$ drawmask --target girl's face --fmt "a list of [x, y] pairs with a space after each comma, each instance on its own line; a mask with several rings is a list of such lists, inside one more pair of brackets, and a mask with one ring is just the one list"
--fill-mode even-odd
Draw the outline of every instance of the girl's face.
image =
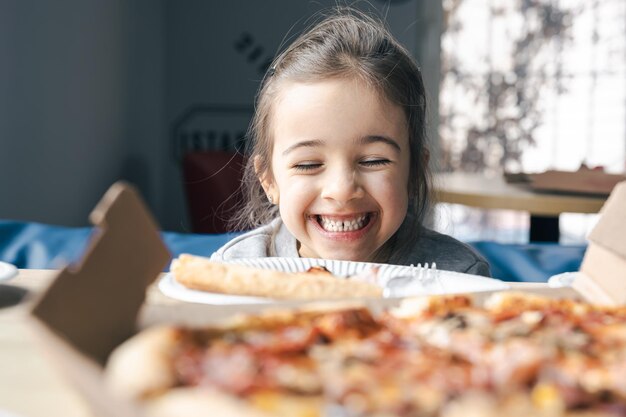
[[260, 178], [265, 190], [279, 206], [281, 216], [287, 228], [298, 239], [300, 256], [307, 257], [361, 261], [371, 261], [379, 248], [396, 232], [406, 216], [408, 203], [408, 184], [410, 152], [408, 126], [403, 109], [382, 97], [377, 91], [354, 79], [332, 79], [310, 83], [287, 83], [282, 86], [273, 110], [273, 132], [272, 175]]

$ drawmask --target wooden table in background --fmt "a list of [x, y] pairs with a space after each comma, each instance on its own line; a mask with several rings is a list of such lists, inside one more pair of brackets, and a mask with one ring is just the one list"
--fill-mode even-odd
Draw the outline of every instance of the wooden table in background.
[[483, 174], [461, 173], [435, 173], [434, 184], [437, 202], [457, 204], [486, 209], [503, 209], [525, 211], [530, 214], [530, 242], [559, 242], [559, 215], [563, 213], [597, 213], [606, 201], [605, 197], [536, 192], [532, 191], [528, 185], [522, 184], [508, 184], [502, 176], [489, 177]]

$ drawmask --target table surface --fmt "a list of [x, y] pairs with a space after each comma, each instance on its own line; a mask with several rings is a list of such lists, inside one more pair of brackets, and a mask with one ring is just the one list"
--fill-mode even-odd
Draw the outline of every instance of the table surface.
[[[19, 275], [11, 281], [0, 285], [0, 293], [23, 289], [28, 291], [29, 297], [24, 301], [16, 306], [0, 308], [0, 416], [4, 416], [3, 412], [16, 417], [46, 417], [53, 416], [76, 417], [94, 417], [86, 403], [72, 386], [54, 366], [53, 362], [46, 355], [45, 349], [39, 344], [32, 328], [27, 322], [30, 300], [45, 287], [55, 275], [55, 270], [20, 270]], [[166, 297], [154, 285], [149, 288], [146, 302], [151, 306], [177, 305], [183, 302]], [[545, 284], [511, 283], [514, 288], [522, 289], [545, 288]], [[216, 306], [220, 313], [224, 312], [221, 307]]]
[[487, 209], [505, 209], [527, 211], [532, 215], [547, 216], [557, 216], [562, 213], [598, 213], [607, 197], [601, 197], [581, 195], [570, 195], [532, 191], [528, 185], [507, 183], [502, 176], [488, 176], [484, 174], [456, 173], [440, 173], [434, 175], [434, 190], [438, 202], [458, 204]]
[[[94, 417], [87, 404], [46, 354], [47, 353], [34, 334], [34, 328], [28, 323], [29, 307], [34, 297], [44, 289], [55, 275], [55, 270], [22, 269], [15, 279], [0, 285], [0, 292], [9, 290], [22, 289], [28, 291], [27, 296], [23, 302], [15, 306], [0, 309], [0, 416], [4, 417], [3, 411], [11, 417], [42, 417], [47, 416], [82, 417]], [[153, 285], [147, 293], [147, 302], [151, 305], [165, 305], [180, 303], [164, 295]]]

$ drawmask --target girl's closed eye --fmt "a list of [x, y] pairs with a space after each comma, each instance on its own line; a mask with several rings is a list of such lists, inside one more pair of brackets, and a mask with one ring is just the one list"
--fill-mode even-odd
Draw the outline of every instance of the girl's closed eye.
[[295, 171], [302, 172], [312, 171], [322, 167], [322, 163], [310, 161], [311, 162], [302, 162], [294, 164], [291, 168], [295, 170]]
[[375, 158], [371, 159], [367, 159], [360, 161], [360, 164], [366, 167], [378, 167], [385, 166], [393, 163], [392, 162], [392, 161], [388, 159], [384, 158]]

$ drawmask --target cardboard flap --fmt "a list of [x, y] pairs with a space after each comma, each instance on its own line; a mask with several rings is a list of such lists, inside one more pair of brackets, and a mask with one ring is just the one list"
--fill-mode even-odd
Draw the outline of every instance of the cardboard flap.
[[582, 296], [585, 301], [596, 304], [603, 305], [616, 306], [622, 304], [617, 300], [616, 300], [610, 295], [611, 293], [604, 289], [601, 285], [603, 283], [581, 272], [571, 286]]
[[626, 239], [623, 237], [626, 236], [626, 180], [616, 185], [608, 199], [600, 212], [601, 216], [597, 224], [589, 235], [589, 240], [617, 254], [626, 260]]
[[35, 304], [32, 314], [82, 353], [103, 364], [110, 353], [115, 347], [135, 332], [138, 313], [144, 300], [147, 286], [152, 283], [170, 260], [170, 255], [159, 234], [156, 224], [135, 189], [127, 183], [117, 182], [110, 188], [91, 214], [90, 220], [97, 227], [83, 260], [77, 265], [73, 265], [61, 270], [50, 286]]
[[144, 417], [137, 404], [129, 400], [113, 396], [104, 382], [103, 368], [88, 357], [77, 354], [74, 349], [42, 322], [34, 318], [32, 325], [37, 337], [45, 348], [45, 352], [53, 363], [74, 385], [84, 397], [96, 416], [101, 417]]

